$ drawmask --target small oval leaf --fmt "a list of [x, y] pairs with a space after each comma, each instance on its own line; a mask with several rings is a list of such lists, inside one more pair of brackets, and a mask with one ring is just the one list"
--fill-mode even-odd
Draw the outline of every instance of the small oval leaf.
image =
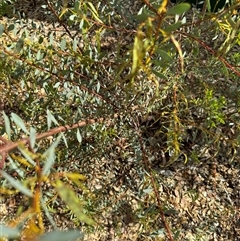
[[16, 25], [13, 24], [9, 25], [8, 29], [7, 30], [7, 31], [11, 31], [14, 30], [15, 26]]
[[77, 133], [77, 139], [80, 144], [82, 141], [82, 137], [78, 128]]
[[192, 6], [188, 3], [181, 3], [179, 4], [178, 4], [171, 8], [167, 11], [166, 15], [179, 15], [184, 13], [190, 9], [191, 7]]

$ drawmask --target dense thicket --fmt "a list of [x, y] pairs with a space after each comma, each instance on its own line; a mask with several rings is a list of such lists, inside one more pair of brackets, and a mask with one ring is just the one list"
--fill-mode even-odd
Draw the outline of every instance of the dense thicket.
[[[196, 11], [187, 4], [171, 4], [165, 0], [133, 1], [126, 0], [74, 1], [57, 1], [37, 0], [34, 8], [31, 1], [0, 1], [0, 108], [1, 112], [0, 121], [0, 239], [32, 241], [63, 240], [129, 240], [134, 241], [171, 240], [234, 240], [237, 236], [239, 220], [239, 192], [240, 134], [239, 120], [240, 116], [240, 69], [240, 35], [239, 31], [240, 21], [232, 17], [233, 9], [229, 8], [216, 14]], [[3, 207], [8, 209], [4, 216]]]

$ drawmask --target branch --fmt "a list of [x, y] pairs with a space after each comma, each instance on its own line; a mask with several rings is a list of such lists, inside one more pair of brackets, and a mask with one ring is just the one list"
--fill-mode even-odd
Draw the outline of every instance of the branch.
[[[102, 123], [104, 120], [104, 118], [101, 118], [97, 119], [91, 119], [79, 122], [70, 126], [70, 125], [61, 126], [50, 130], [46, 132], [39, 134], [36, 136], [36, 140], [40, 140], [47, 137], [51, 136], [74, 129], [88, 125], [96, 123]], [[2, 137], [0, 137], [0, 140], [4, 142], [6, 144], [0, 145], [0, 153], [1, 157], [0, 162], [0, 169], [2, 169], [4, 165], [8, 152], [9, 152], [17, 148], [18, 148], [19, 145], [25, 145], [30, 142], [30, 138], [24, 138], [18, 141], [14, 142], [9, 141], [5, 139]]]

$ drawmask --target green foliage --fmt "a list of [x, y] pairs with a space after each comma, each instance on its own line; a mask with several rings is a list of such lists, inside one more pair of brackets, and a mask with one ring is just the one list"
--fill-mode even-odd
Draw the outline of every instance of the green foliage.
[[7, 15], [9, 17], [11, 17], [11, 7], [12, 1], [10, 0], [2, 0], [0, 3], [0, 17]]
[[[17, 238], [21, 235], [30, 240], [51, 240], [72, 240], [83, 237], [81, 232], [74, 229], [64, 234], [57, 230], [58, 226], [52, 216], [57, 212], [58, 206], [62, 206], [61, 211], [77, 226], [87, 233], [103, 228], [101, 218], [107, 219], [106, 210], [114, 204], [120, 207], [119, 196], [113, 202], [111, 198], [112, 184], [121, 180], [127, 186], [127, 180], [133, 176], [125, 177], [130, 163], [139, 182], [137, 186], [138, 210], [135, 219], [142, 223], [145, 232], [156, 238], [165, 236], [172, 240], [166, 222], [163, 229], [158, 227], [155, 221], [161, 212], [163, 216], [174, 211], [167, 201], [161, 205], [156, 187], [157, 173], [153, 170], [156, 166], [163, 168], [181, 162], [190, 164], [228, 155], [228, 160], [236, 161], [239, 150], [239, 70], [233, 66], [239, 66], [239, 52], [232, 53], [231, 47], [239, 42], [239, 21], [233, 22], [231, 18], [231, 11], [195, 22], [179, 15], [188, 13], [190, 6], [183, 3], [170, 8], [165, 1], [147, 1], [139, 7], [140, 11], [126, 14], [121, 1], [75, 1], [73, 5], [65, 3], [62, 7], [57, 3], [42, 6], [47, 12], [53, 14], [62, 27], [57, 33], [29, 19], [14, 20], [11, 24], [7, 22], [0, 25], [1, 40], [0, 77], [1, 97], [5, 104], [3, 118], [5, 125], [0, 127], [3, 144], [0, 148], [1, 154], [1, 187], [0, 192], [3, 196], [24, 194], [28, 206], [23, 210], [20, 203], [14, 220], [7, 220], [7, 224], [0, 227], [3, 231], [0, 237]], [[111, 170], [110, 180], [102, 174], [109, 166]], [[46, 234], [45, 223], [49, 223], [54, 231]], [[180, 232], [176, 227], [172, 235], [179, 238]], [[114, 223], [117, 230], [119, 221], [116, 216]], [[0, 7], [3, 14], [4, 9], [4, 1]], [[115, 167], [115, 163], [122, 164], [121, 168]], [[14, 170], [16, 178], [10, 175]], [[106, 183], [98, 181], [105, 178]], [[106, 165], [100, 163], [109, 160]], [[117, 208], [111, 212], [119, 212]]]

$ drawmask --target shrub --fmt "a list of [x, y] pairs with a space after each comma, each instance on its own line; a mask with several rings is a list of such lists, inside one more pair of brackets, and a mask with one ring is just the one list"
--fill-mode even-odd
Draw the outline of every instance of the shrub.
[[[189, 21], [188, 16], [182, 18], [178, 17], [189, 10], [190, 6], [183, 3], [168, 9], [166, 0], [160, 4], [156, 1], [145, 2], [138, 12], [127, 12], [120, 1], [104, 2], [76, 1], [73, 5], [55, 6], [46, 1], [44, 9], [54, 15], [61, 27], [58, 32], [52, 31], [53, 25], [46, 31], [43, 23], [25, 19], [19, 19], [10, 24], [6, 22], [0, 26], [1, 44], [0, 76], [3, 81], [1, 96], [4, 100], [4, 110], [3, 117], [5, 125], [1, 127], [2, 140], [1, 153], [1, 193], [5, 195], [24, 195], [27, 204], [20, 203], [14, 220], [7, 220], [8, 226], [2, 225], [2, 236], [12, 238], [21, 236], [25, 240], [34, 240], [38, 235], [40, 240], [52, 240], [56, 239], [71, 240], [82, 236], [81, 231], [92, 234], [97, 226], [103, 229], [103, 220], [112, 216], [103, 212], [111, 206], [110, 197], [114, 183], [123, 183], [131, 189], [138, 189], [139, 200], [148, 195], [147, 204], [156, 203], [156, 211], [152, 210], [153, 220], [160, 213], [164, 228], [164, 233], [172, 240], [172, 233], [164, 214], [169, 210], [163, 210], [157, 189], [154, 167], [166, 167], [178, 162], [193, 163], [228, 156], [229, 161], [235, 161], [239, 151], [239, 89], [238, 82], [239, 70], [229, 63], [239, 64], [239, 52], [228, 55], [231, 47], [239, 42], [238, 26], [239, 20], [235, 22], [231, 19], [231, 10], [215, 15], [206, 16], [206, 20]], [[131, 222], [133, 213], [127, 199], [125, 203], [120, 202], [121, 197], [115, 196], [116, 209], [110, 210], [115, 219], [111, 223], [117, 231], [119, 209], [127, 209], [129, 213], [124, 216], [125, 223]], [[70, 217], [72, 228], [80, 226], [80, 230], [74, 230], [64, 233], [56, 231], [61, 225], [52, 217], [59, 207], [62, 214]], [[139, 221], [143, 223], [146, 231], [154, 235], [155, 225], [141, 209], [145, 202], [138, 203]], [[55, 231], [46, 233], [49, 223]], [[104, 177], [105, 170], [109, 170], [109, 177]], [[176, 238], [180, 233], [176, 230], [173, 232]]]

